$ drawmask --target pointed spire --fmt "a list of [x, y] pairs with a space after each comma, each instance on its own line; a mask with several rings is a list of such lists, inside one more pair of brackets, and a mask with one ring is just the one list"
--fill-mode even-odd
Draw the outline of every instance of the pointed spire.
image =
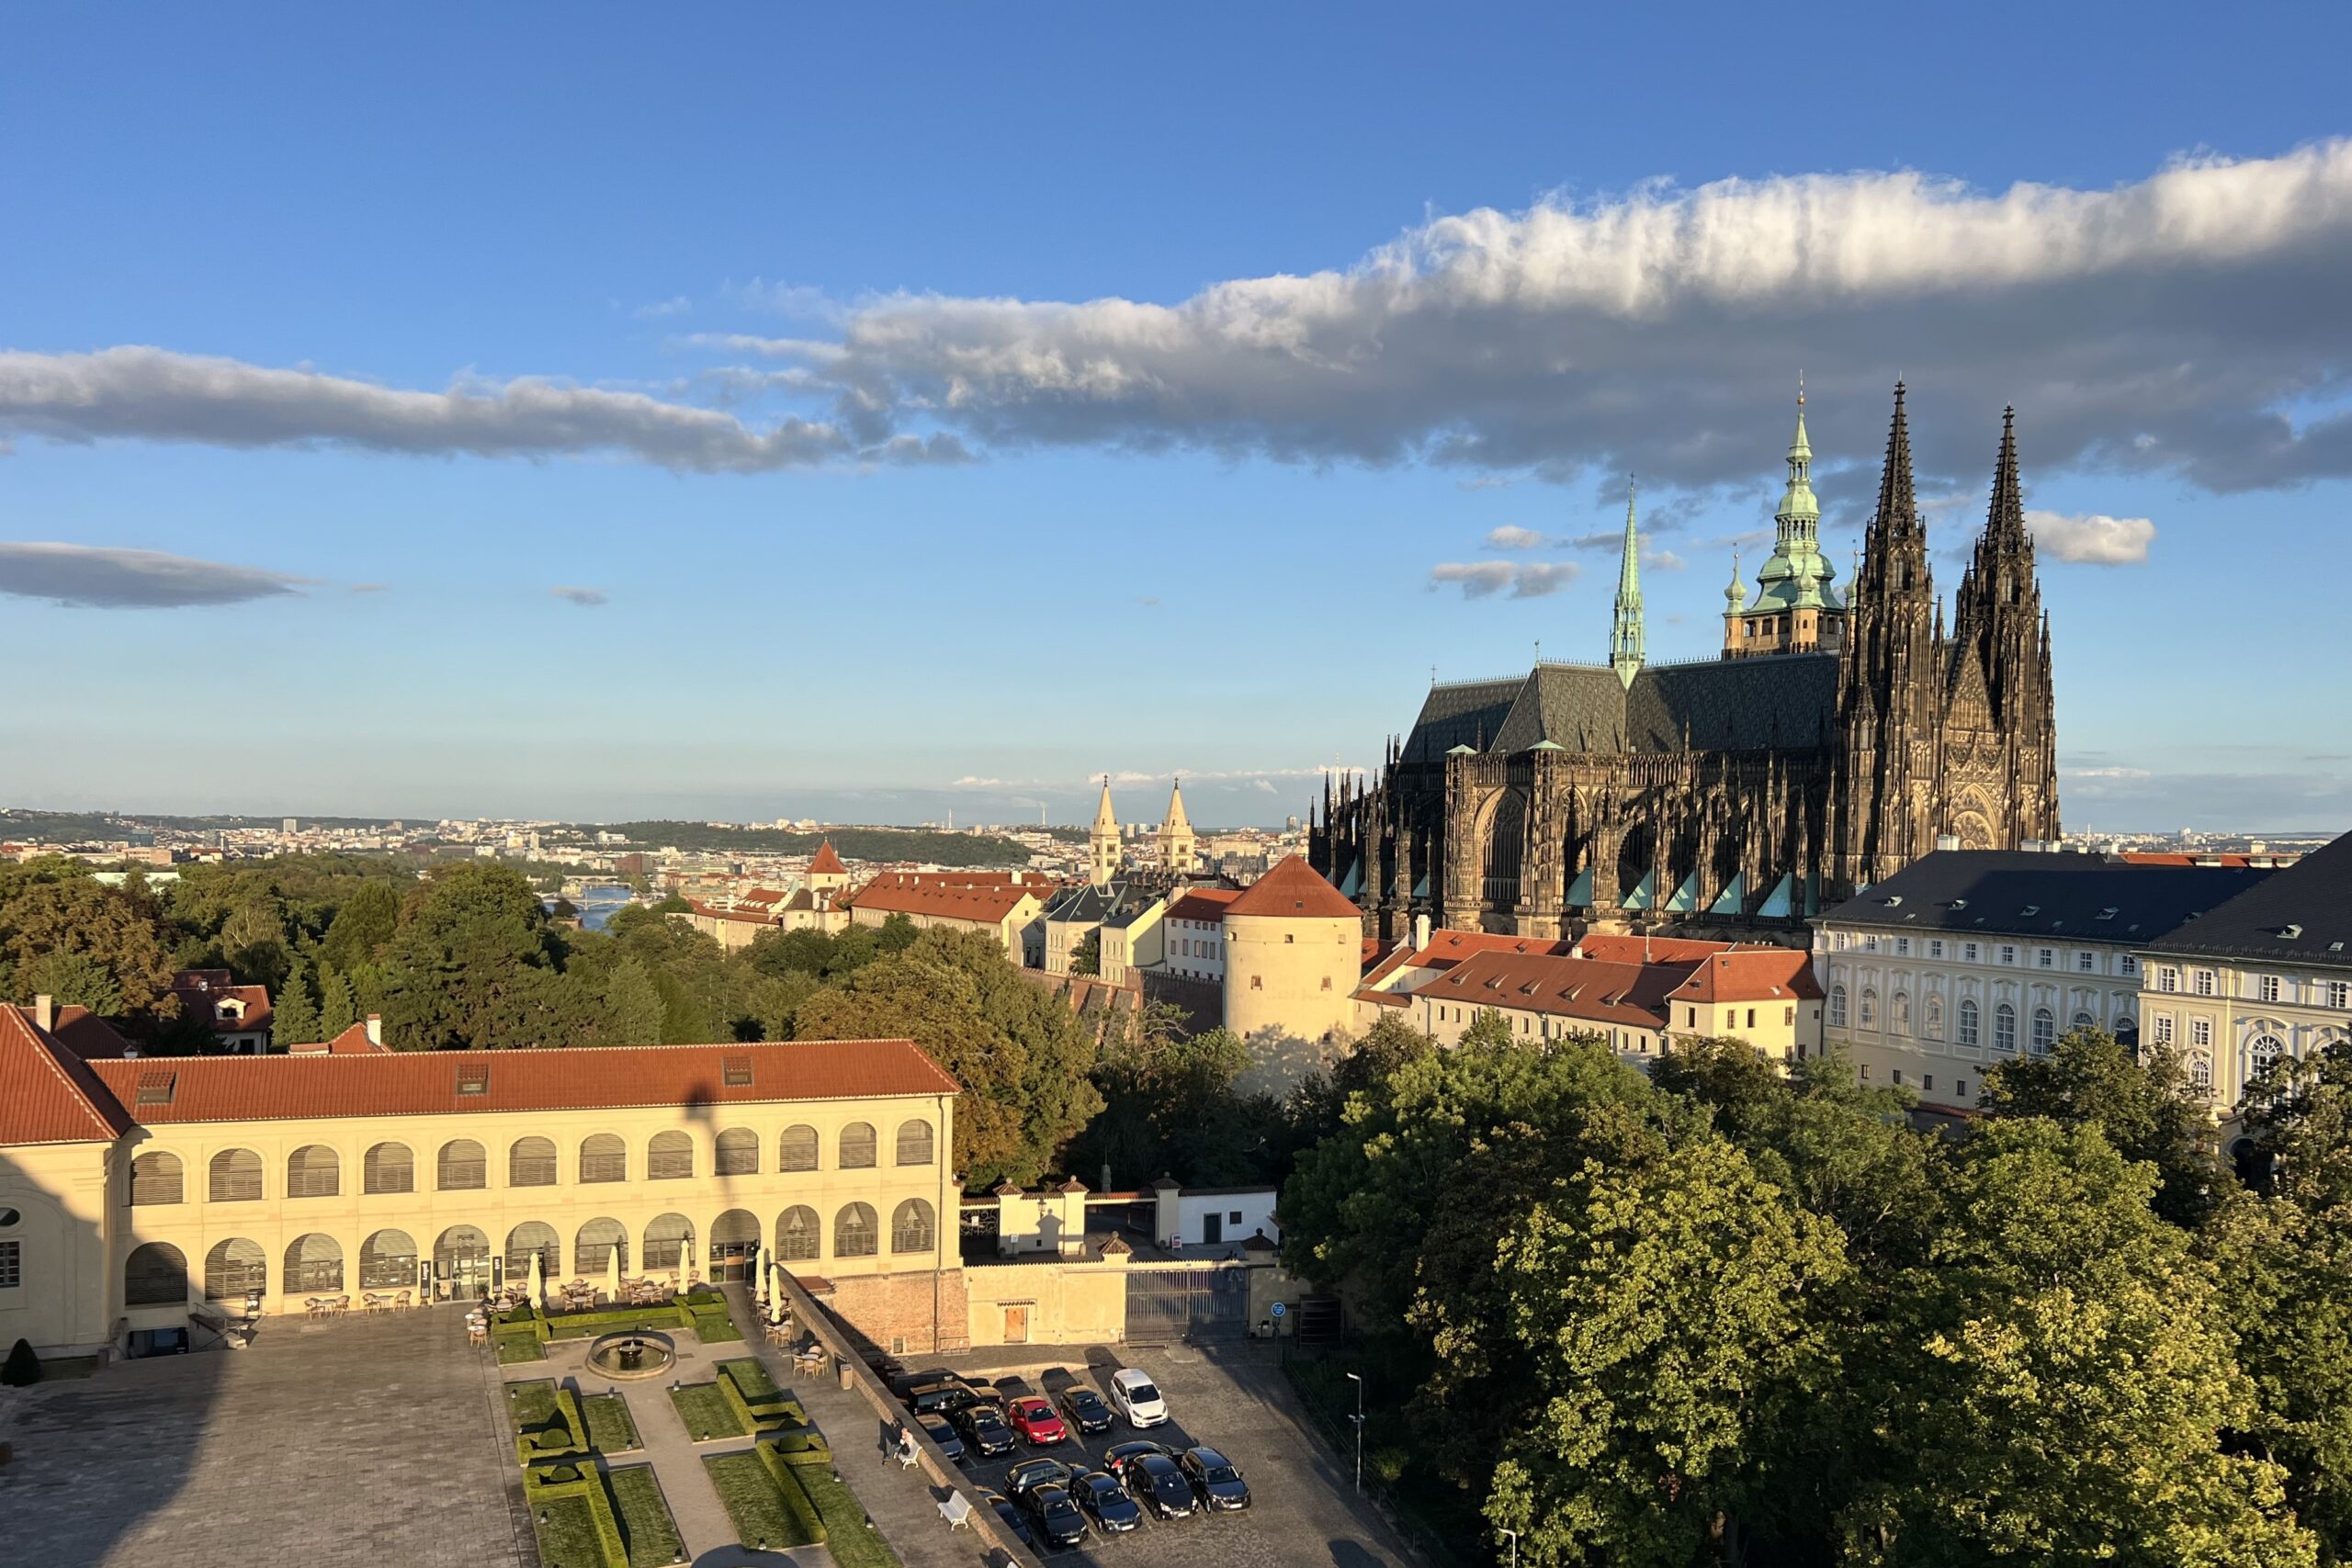
[[1171, 796], [1167, 814], [1166, 827], [1170, 829], [1181, 829], [1187, 832], [1191, 830], [1181, 792], [1181, 776], [1171, 782]]
[[1894, 406], [1889, 434], [1875, 522], [1881, 529], [1909, 529], [1916, 525], [1917, 514], [1905, 402], [1905, 386], [1900, 379], [1894, 388]]
[[2030, 540], [2024, 522], [2015, 432], [2015, 411], [2013, 406], [2005, 407], [2003, 430], [1987, 521], [1987, 536], [2007, 549], [2030, 549]]
[[1634, 481], [1628, 474], [1628, 496], [1619, 587], [1614, 600], [1610, 661], [1627, 688], [1645, 660], [1645, 637], [1642, 597], [1639, 581], [1639, 547]]
[[1115, 833], [1117, 826], [1109, 788], [1109, 775], [1102, 776], [1098, 807], [1092, 825], [1094, 829], [1099, 832], [1107, 829]]
[[1736, 616], [1743, 613], [1747, 591], [1741, 570], [1739, 551], [1736, 548], [1730, 581], [1724, 592], [1728, 604], [1727, 615]]

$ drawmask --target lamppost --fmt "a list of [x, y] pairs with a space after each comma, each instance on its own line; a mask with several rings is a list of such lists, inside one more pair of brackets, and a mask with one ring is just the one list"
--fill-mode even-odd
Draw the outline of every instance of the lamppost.
[[1348, 1372], [1346, 1377], [1357, 1385], [1358, 1409], [1352, 1418], [1355, 1427], [1355, 1490], [1362, 1493], [1363, 1457], [1364, 1379], [1358, 1373]]
[[1498, 1532], [1508, 1539], [1510, 1549], [1510, 1568], [1516, 1568], [1516, 1550], [1519, 1538], [1519, 1531], [1506, 1528], [1500, 1528]]

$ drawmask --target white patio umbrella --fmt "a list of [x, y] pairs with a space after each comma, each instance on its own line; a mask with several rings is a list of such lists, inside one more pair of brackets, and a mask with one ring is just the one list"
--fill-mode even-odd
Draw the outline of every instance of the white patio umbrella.
[[758, 1279], [757, 1300], [763, 1310], [771, 1307], [775, 1297], [775, 1285], [771, 1268], [763, 1266]]
[[546, 1305], [546, 1289], [544, 1277], [543, 1256], [539, 1251], [534, 1250], [530, 1258], [528, 1280], [529, 1299], [535, 1306], [544, 1309]]
[[609, 1300], [616, 1302], [620, 1299], [622, 1272], [620, 1259], [620, 1245], [616, 1243], [608, 1251], [608, 1262], [606, 1289]]
[[771, 1261], [767, 1265], [773, 1282], [773, 1295], [769, 1309], [769, 1319], [772, 1324], [781, 1324], [786, 1314], [786, 1298], [782, 1280], [783, 1271], [781, 1261]]

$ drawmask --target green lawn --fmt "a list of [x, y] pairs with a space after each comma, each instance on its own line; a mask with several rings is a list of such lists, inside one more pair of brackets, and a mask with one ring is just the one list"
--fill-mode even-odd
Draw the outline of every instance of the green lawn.
[[545, 1360], [545, 1349], [534, 1333], [527, 1332], [518, 1333], [507, 1332], [499, 1335], [497, 1340], [498, 1359], [501, 1366]]
[[704, 1461], [707, 1472], [738, 1532], [739, 1540], [747, 1545], [778, 1549], [811, 1544], [785, 1506], [767, 1471], [757, 1457], [746, 1451], [708, 1457]]
[[540, 1510], [547, 1517], [534, 1519], [542, 1563], [548, 1568], [601, 1568], [603, 1554], [591, 1506], [583, 1497], [561, 1497], [545, 1503]]
[[624, 1399], [618, 1393], [583, 1397], [579, 1403], [588, 1428], [588, 1447], [608, 1454], [638, 1449], [641, 1445]]
[[763, 1364], [755, 1358], [742, 1358], [721, 1362], [717, 1369], [719, 1372], [732, 1377], [741, 1392], [748, 1401], [755, 1401], [780, 1393]]
[[556, 1385], [549, 1380], [508, 1383], [510, 1415], [516, 1433], [540, 1428], [556, 1418], [558, 1412]]
[[653, 1568], [683, 1560], [683, 1542], [653, 1472], [646, 1465], [613, 1469], [606, 1473], [609, 1487], [628, 1547], [630, 1568]]
[[797, 1466], [794, 1472], [817, 1507], [828, 1532], [826, 1544], [839, 1568], [900, 1568], [900, 1561], [876, 1530], [866, 1524], [866, 1513], [845, 1483], [833, 1478], [829, 1465]]
[[697, 1383], [671, 1391], [671, 1397], [692, 1439], [745, 1435], [745, 1429], [714, 1383]]

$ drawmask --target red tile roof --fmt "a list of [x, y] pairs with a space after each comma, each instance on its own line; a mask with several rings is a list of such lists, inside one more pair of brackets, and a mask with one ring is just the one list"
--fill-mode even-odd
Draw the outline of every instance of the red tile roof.
[[1817, 999], [1824, 995], [1815, 976], [1809, 953], [1792, 949], [1744, 949], [1716, 954], [1695, 966], [1669, 996], [1676, 1000], [1722, 1003], [1792, 998]]
[[777, 921], [773, 911], [762, 907], [718, 908], [690, 899], [688, 903], [692, 915], [701, 918], [765, 926], [776, 925]]
[[[266, 1031], [270, 1027], [272, 1008], [269, 996], [265, 987], [232, 985], [227, 970], [185, 971], [175, 976], [171, 988], [187, 1016], [205, 1018], [218, 1033], [241, 1034]], [[221, 1017], [219, 1008], [223, 999], [242, 1002], [242, 1017]]]
[[370, 1055], [386, 1053], [388, 1048], [369, 1039], [366, 1023], [355, 1023], [331, 1040], [319, 1043], [286, 1043], [285, 1049], [291, 1053], [304, 1055]]
[[[1710, 940], [1589, 932], [1575, 943], [1587, 957], [1622, 963], [1690, 963], [1736, 949], [1739, 944]], [[1778, 949], [1783, 953], [1796, 950]]]
[[1218, 924], [1231, 904], [1241, 897], [1241, 889], [1202, 887], [1186, 890], [1166, 911], [1165, 919], [1209, 924]]
[[1361, 919], [1361, 910], [1300, 856], [1293, 853], [1242, 892], [1227, 909], [1227, 916], [1310, 919]]
[[0, 1004], [0, 1145], [111, 1140], [130, 1129], [130, 1121], [89, 1064], [34, 1025], [23, 1009]]
[[876, 878], [854, 895], [850, 907], [886, 913], [901, 913], [995, 925], [1014, 912], [1023, 899], [1037, 898], [1038, 890], [1027, 885], [1006, 882], [977, 886], [951, 882], [935, 874], [886, 874]]
[[55, 1010], [51, 1033], [57, 1042], [85, 1060], [122, 1057], [130, 1048], [129, 1043], [104, 1018], [79, 1005], [65, 1005]]
[[1657, 1029], [1666, 1022], [1665, 997], [1684, 973], [1678, 968], [1547, 955], [1486, 952], [1464, 959], [1441, 976], [1428, 982], [1413, 994], [1453, 1004], [1550, 1014], [1645, 1029]]
[[828, 840], [821, 842], [819, 850], [812, 858], [808, 868], [808, 874], [812, 876], [820, 874], [847, 876], [847, 869]]
[[[746, 1103], [955, 1094], [961, 1086], [910, 1041], [895, 1040], [557, 1049], [497, 1052], [333, 1054], [254, 1057], [150, 1058], [85, 1066], [141, 1124], [471, 1112], [490, 1113], [716, 1103]], [[137, 1104], [141, 1077], [165, 1071], [174, 1076], [169, 1104]], [[482, 1092], [459, 1094], [460, 1075], [485, 1072]], [[730, 1064], [749, 1066], [752, 1083], [734, 1086], [726, 1081]]]

